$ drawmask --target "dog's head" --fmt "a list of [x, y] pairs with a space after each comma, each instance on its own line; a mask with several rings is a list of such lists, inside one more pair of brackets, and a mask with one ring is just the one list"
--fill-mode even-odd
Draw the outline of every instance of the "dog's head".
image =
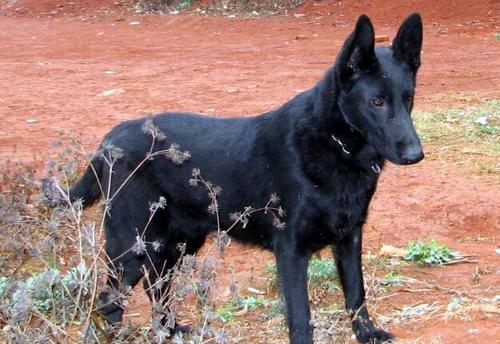
[[417, 71], [420, 65], [420, 54], [422, 43], [422, 22], [419, 14], [412, 14], [403, 22], [391, 47], [383, 47], [375, 49], [375, 39], [373, 26], [368, 17], [363, 15], [358, 20], [354, 31], [345, 42], [335, 64], [335, 70], [336, 82], [339, 88], [338, 102], [340, 111], [346, 122], [363, 136], [379, 153], [392, 162], [399, 164], [411, 164], [420, 161], [424, 156], [421, 144], [410, 115], [412, 110]]

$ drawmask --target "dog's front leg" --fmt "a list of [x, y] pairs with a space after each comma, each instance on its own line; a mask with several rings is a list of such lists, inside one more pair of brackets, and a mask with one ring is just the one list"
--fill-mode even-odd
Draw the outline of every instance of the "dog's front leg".
[[287, 308], [290, 343], [297, 344], [308, 344], [312, 343], [312, 328], [310, 324], [310, 314], [307, 285], [307, 267], [310, 254], [302, 253], [298, 252], [298, 250], [293, 248], [294, 245], [285, 240], [274, 249], [276, 258], [278, 274], [281, 290], [285, 298]]
[[361, 343], [377, 343], [391, 340], [395, 337], [388, 332], [375, 328], [369, 317], [365, 302], [365, 293], [363, 279], [361, 260], [362, 236], [361, 226], [353, 231], [339, 242], [333, 245], [333, 249], [345, 299], [346, 310], [351, 314], [352, 320], [352, 327], [357, 339]]

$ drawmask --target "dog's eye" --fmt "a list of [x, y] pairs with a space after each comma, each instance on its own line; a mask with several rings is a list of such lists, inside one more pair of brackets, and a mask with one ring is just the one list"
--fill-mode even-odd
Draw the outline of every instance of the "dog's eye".
[[384, 105], [384, 100], [380, 98], [375, 98], [371, 100], [372, 104], [377, 107], [380, 107]]

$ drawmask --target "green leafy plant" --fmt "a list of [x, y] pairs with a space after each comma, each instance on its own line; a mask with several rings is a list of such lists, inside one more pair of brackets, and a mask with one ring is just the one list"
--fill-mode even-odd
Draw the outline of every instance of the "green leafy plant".
[[179, 10], [184, 10], [192, 6], [193, 2], [192, 0], [183, 0], [179, 2], [176, 7]]
[[228, 307], [227, 305], [223, 307], [218, 309], [215, 314], [216, 317], [224, 323], [229, 322], [234, 320], [234, 312], [232, 309], [232, 307]]
[[455, 251], [451, 251], [446, 245], [442, 245], [438, 243], [438, 242], [434, 239], [429, 242], [415, 241], [410, 241], [407, 248], [408, 252], [403, 258], [408, 261], [411, 261], [423, 264], [430, 264], [428, 265], [441, 264], [450, 261], [454, 259], [460, 258], [460, 253]]
[[229, 322], [234, 320], [235, 314], [239, 312], [257, 309], [257, 308], [268, 305], [268, 301], [263, 298], [259, 297], [247, 296], [244, 297], [236, 296], [233, 300], [227, 303], [216, 311], [216, 317], [223, 322]]
[[[331, 258], [321, 258], [313, 257], [310, 261], [308, 266], [307, 273], [308, 279], [311, 283], [316, 284], [328, 283], [328, 289], [332, 290], [336, 290], [337, 288], [335, 279], [338, 275], [336, 267], [335, 260]], [[266, 271], [270, 276], [269, 281], [271, 285], [275, 285], [276, 279], [277, 269], [275, 263], [269, 263], [266, 267]]]
[[309, 263], [308, 270], [308, 279], [313, 283], [320, 283], [334, 279], [337, 275], [337, 271], [334, 259], [312, 258]]

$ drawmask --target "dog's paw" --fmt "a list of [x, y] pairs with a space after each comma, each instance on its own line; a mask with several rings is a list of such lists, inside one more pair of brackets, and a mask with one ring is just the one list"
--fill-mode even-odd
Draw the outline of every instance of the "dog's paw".
[[176, 323], [175, 322], [175, 327], [173, 332], [176, 333], [181, 333], [186, 334], [190, 332], [191, 332], [191, 327], [188, 325], [183, 325]]
[[395, 339], [394, 335], [386, 331], [374, 327], [373, 323], [369, 320], [361, 318], [357, 318], [359, 319], [354, 320], [352, 324], [353, 330], [359, 343], [367, 344], [390, 343]]
[[122, 303], [123, 296], [113, 290], [101, 292], [99, 296], [98, 312], [103, 319], [109, 324], [121, 323], [123, 316], [123, 301]]

